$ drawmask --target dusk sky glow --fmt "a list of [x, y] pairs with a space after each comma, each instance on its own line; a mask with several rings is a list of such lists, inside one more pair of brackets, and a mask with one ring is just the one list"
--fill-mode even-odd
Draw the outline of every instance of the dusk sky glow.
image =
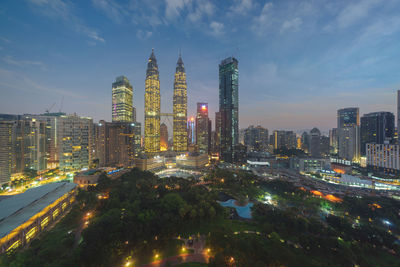
[[222, 1], [196, 0], [96, 0], [86, 1], [50, 0], [4, 0], [0, 7], [0, 113], [23, 114], [43, 113], [55, 102], [53, 112], [58, 111], [63, 98], [62, 111], [91, 117], [96, 121], [103, 119], [111, 122], [111, 85], [117, 76], [126, 75], [133, 87], [133, 104], [137, 110], [137, 121], [144, 123], [144, 86], [147, 62], [153, 47], [156, 55], [160, 73], [162, 112], [172, 112], [173, 80], [179, 52], [180, 50], [187, 74], [188, 94], [188, 117], [195, 115], [197, 102], [207, 102], [214, 128], [214, 116], [218, 106], [218, 65], [222, 59], [232, 55], [239, 60], [239, 102], [240, 128], [260, 124], [269, 129], [310, 129], [318, 126], [323, 132], [336, 126], [336, 110], [345, 107], [360, 107], [360, 114], [377, 111], [396, 111], [396, 90], [400, 88], [400, 0], [386, 0], [331, 1], [327, 0], [293, 1], [266, 1], [244, 0]]

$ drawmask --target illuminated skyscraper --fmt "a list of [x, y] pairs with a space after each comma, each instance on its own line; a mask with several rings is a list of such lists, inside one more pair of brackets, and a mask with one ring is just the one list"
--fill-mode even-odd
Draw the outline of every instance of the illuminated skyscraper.
[[3, 183], [9, 182], [11, 175], [12, 171], [13, 159], [13, 137], [15, 133], [15, 121], [0, 121], [0, 185], [5, 184]]
[[145, 88], [145, 152], [148, 154], [156, 154], [160, 152], [160, 89], [159, 73], [156, 58], [154, 54], [154, 50], [153, 49], [151, 55], [149, 59], [146, 73]]
[[187, 147], [188, 143], [186, 123], [187, 119], [187, 92], [186, 75], [183, 62], [180, 54], [177, 63], [174, 85], [173, 106], [173, 147], [174, 151], [181, 152], [187, 151]]
[[132, 106], [133, 100], [133, 90], [131, 85], [128, 79], [124, 76], [120, 76], [116, 78], [116, 81], [112, 85], [112, 122], [131, 122], [133, 118], [133, 110]]
[[233, 162], [235, 158], [235, 149], [239, 142], [239, 124], [238, 107], [239, 103], [238, 94], [238, 89], [239, 85], [238, 78], [238, 60], [232, 57], [230, 57], [223, 60], [219, 66], [219, 111], [221, 115], [221, 126], [220, 141], [221, 159], [227, 162]]
[[195, 144], [196, 142], [196, 132], [195, 119], [192, 115], [189, 120], [188, 118], [187, 125], [187, 133], [189, 144]]

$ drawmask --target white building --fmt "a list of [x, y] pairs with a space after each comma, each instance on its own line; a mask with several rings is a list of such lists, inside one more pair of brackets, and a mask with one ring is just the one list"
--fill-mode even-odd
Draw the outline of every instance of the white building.
[[367, 166], [377, 171], [384, 172], [390, 174], [400, 174], [400, 145], [386, 144], [367, 144]]

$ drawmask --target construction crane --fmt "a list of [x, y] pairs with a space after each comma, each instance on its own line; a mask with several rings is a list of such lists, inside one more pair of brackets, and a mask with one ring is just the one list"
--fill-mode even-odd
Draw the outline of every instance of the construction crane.
[[55, 106], [56, 103], [54, 102], [51, 107], [45, 110], [45, 113], [50, 113], [51, 109]]

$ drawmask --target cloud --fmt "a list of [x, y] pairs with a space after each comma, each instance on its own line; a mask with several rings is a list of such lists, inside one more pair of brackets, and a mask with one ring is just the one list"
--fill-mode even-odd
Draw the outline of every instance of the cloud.
[[113, 0], [92, 0], [93, 5], [97, 8], [104, 12], [106, 16], [112, 20], [117, 23], [121, 23], [123, 19], [123, 17], [128, 14], [127, 13], [124, 8], [115, 1]]
[[216, 36], [220, 36], [224, 34], [224, 24], [220, 23], [221, 22], [212, 21], [210, 24], [211, 31], [211, 35]]
[[233, 4], [229, 9], [229, 11], [233, 12], [235, 14], [245, 15], [248, 12], [253, 9], [254, 5], [253, 1], [251, 0], [235, 0]]
[[136, 34], [137, 38], [141, 40], [145, 40], [151, 37], [152, 36], [152, 32], [150, 31], [146, 31], [138, 30]]
[[46, 69], [46, 65], [42, 62], [38, 61], [22, 60], [17, 60], [10, 56], [6, 56], [2, 58], [3, 61], [11, 65], [17, 66], [20, 67], [34, 66], [38, 67], [42, 69]]
[[11, 41], [9, 39], [2, 37], [0, 37], [0, 40], [5, 43], [10, 43]]
[[367, 17], [371, 9], [381, 2], [381, 0], [362, 0], [357, 3], [354, 3], [350, 4], [342, 10], [339, 14], [337, 18], [337, 23], [340, 29], [341, 28], [347, 28], [361, 20]]
[[73, 12], [73, 6], [69, 2], [61, 0], [26, 0], [30, 2], [36, 12], [53, 19], [60, 19], [67, 26], [71, 28], [78, 33], [83, 34], [95, 41], [104, 43], [105, 41], [98, 33], [96, 30], [89, 27], [84, 24]]
[[264, 5], [259, 16], [256, 17], [253, 22], [252, 28], [254, 32], [258, 35], [262, 35], [264, 29], [268, 23], [268, 21], [270, 17], [271, 16], [270, 11], [273, 7], [273, 4], [270, 2]]
[[[43, 93], [50, 94], [58, 94], [71, 97], [78, 99], [82, 99], [83, 97], [82, 95], [74, 93], [70, 91], [53, 87], [50, 88], [34, 81], [23, 74], [5, 69], [0, 69], [0, 87], [5, 87], [24, 92], [28, 93], [32, 93], [43, 94]], [[3, 91], [7, 90], [2, 88], [2, 92]]]
[[192, 4], [192, 0], [164, 0], [166, 1], [166, 5], [165, 14], [166, 18], [170, 20], [174, 20], [178, 17], [179, 17], [182, 10], [184, 10], [185, 6]]
[[294, 19], [284, 21], [281, 28], [281, 33], [282, 33], [288, 30], [298, 30], [303, 22], [301, 18], [295, 17], [297, 18], [292, 18]]
[[215, 7], [210, 1], [206, 0], [200, 0], [198, 1], [197, 1], [195, 6], [192, 11], [189, 12], [187, 16], [188, 18], [191, 22], [195, 22], [199, 21], [205, 16], [211, 16], [213, 15], [215, 11]]

